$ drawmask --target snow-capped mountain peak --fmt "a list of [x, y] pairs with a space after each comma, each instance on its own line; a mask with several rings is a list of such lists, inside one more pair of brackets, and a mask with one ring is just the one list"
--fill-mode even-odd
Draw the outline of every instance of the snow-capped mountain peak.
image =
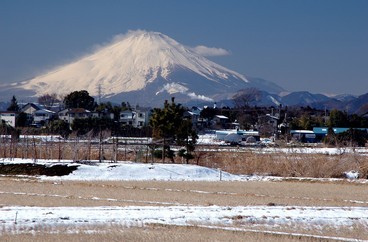
[[126, 34], [117, 36], [111, 42], [100, 47], [89, 54], [67, 64], [55, 68], [41, 75], [22, 82], [1, 85], [0, 96], [8, 100], [13, 94], [29, 100], [45, 94], [55, 94], [64, 96], [74, 91], [87, 90], [91, 96], [101, 97], [103, 101], [129, 102], [133, 104], [156, 106], [162, 105], [167, 100], [174, 96], [177, 102], [183, 103], [203, 101], [208, 102], [230, 99], [240, 90], [248, 88], [255, 88], [272, 93], [278, 93], [284, 89], [274, 83], [258, 78], [246, 77], [236, 72], [217, 64], [203, 56], [213, 52], [213, 49], [222, 53], [227, 51], [220, 48], [209, 48], [204, 46], [188, 47], [161, 33], [139, 30], [130, 31]]
[[[173, 83], [186, 87], [188, 91], [197, 92], [201, 95], [207, 95], [211, 96], [218, 93], [213, 90], [197, 88], [187, 81], [188, 79], [183, 76], [183, 71], [198, 75], [204, 80], [209, 81], [216, 86], [223, 86], [215, 88], [219, 90], [224, 88], [228, 89], [236, 84], [236, 86], [242, 86], [248, 82], [244, 76], [219, 65], [201, 56], [165, 35], [157, 32], [150, 32], [140, 30], [136, 31], [130, 31], [126, 35], [118, 37], [110, 44], [72, 63], [57, 68], [50, 72], [32, 79], [21, 86], [22, 88], [33, 91], [38, 95], [49, 93], [67, 94], [76, 90], [86, 90], [92, 95], [98, 95], [98, 86], [102, 87], [103, 95], [109, 97], [122, 93], [146, 89], [149, 84], [159, 80], [163, 81], [162, 85], [156, 88], [155, 93], [159, 92], [166, 84]], [[173, 75], [179, 70], [181, 71], [180, 75]]]

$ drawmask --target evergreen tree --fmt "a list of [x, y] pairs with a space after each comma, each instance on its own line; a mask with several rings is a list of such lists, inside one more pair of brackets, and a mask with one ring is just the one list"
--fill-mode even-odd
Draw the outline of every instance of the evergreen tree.
[[16, 118], [16, 122], [15, 122], [17, 127], [24, 127], [28, 125], [28, 118], [26, 113], [22, 112], [21, 113], [20, 112]]
[[[162, 140], [163, 146], [163, 153], [162, 155], [163, 161], [167, 155], [173, 160], [172, 153], [169, 146], [175, 142], [181, 145], [186, 142], [187, 152], [191, 152], [194, 151], [194, 145], [196, 140], [196, 136], [193, 131], [191, 121], [182, 118], [186, 109], [180, 104], [176, 104], [173, 97], [171, 103], [166, 100], [163, 108], [155, 108], [152, 113], [150, 120], [150, 125], [153, 130], [153, 137], [157, 140]], [[188, 136], [192, 137], [190, 143]]]
[[97, 106], [96, 105], [94, 98], [89, 95], [88, 91], [84, 90], [80, 91], [75, 91], [69, 94], [65, 97], [63, 103], [64, 101], [65, 108], [83, 108], [89, 110], [95, 110], [93, 109]]
[[211, 119], [216, 115], [217, 111], [215, 108], [207, 107], [205, 107], [200, 113], [200, 117], [204, 118]]
[[336, 135], [332, 127], [329, 127], [327, 133], [327, 134], [324, 139], [324, 143], [328, 145], [335, 146], [337, 145], [337, 140]]
[[179, 145], [185, 146], [185, 149], [181, 149], [179, 152], [179, 156], [180, 156], [186, 159], [186, 163], [188, 164], [190, 159], [193, 159], [194, 157], [192, 153], [195, 149], [195, 146], [198, 136], [195, 130], [193, 129], [191, 120], [188, 119], [184, 119], [179, 127], [178, 126], [176, 137], [176, 143]]
[[13, 96], [10, 102], [10, 104], [8, 108], [7, 107], [7, 111], [9, 111], [18, 112], [20, 109], [18, 105], [17, 100], [15, 96]]
[[348, 114], [345, 112], [340, 111], [335, 109], [336, 110], [332, 110], [330, 113], [328, 124], [329, 127], [349, 127], [349, 123]]
[[77, 136], [84, 135], [91, 131], [94, 136], [98, 135], [102, 130], [110, 130], [114, 128], [114, 121], [108, 118], [102, 118], [88, 117], [90, 118], [80, 119], [75, 119], [71, 125], [72, 130], [77, 132]]
[[71, 132], [70, 128], [68, 123], [63, 120], [54, 120], [50, 122], [47, 127], [48, 128], [48, 132], [55, 134], [58, 134], [65, 138], [67, 138]]
[[356, 114], [353, 114], [349, 116], [349, 127], [354, 128], [359, 128], [368, 127], [368, 124], [367, 119]]
[[114, 121], [118, 121], [119, 120], [120, 112], [123, 111], [121, 106], [115, 105], [113, 106], [111, 102], [107, 102], [105, 103], [101, 103], [96, 107], [96, 111], [99, 112], [104, 112], [106, 111], [113, 114], [114, 116]]
[[364, 147], [368, 140], [368, 134], [366, 130], [362, 130], [351, 128], [350, 129], [344, 132], [339, 134], [337, 138], [339, 139], [339, 142], [346, 146], [355, 146]]

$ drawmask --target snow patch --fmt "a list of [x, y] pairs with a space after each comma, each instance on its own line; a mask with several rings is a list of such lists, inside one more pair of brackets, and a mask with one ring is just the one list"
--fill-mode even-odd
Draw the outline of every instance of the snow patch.
[[348, 171], [350, 172], [345, 172], [344, 174], [346, 178], [351, 179], [358, 179], [359, 177], [359, 172], [355, 171]]
[[36, 207], [6, 206], [0, 207], [0, 212], [2, 224], [2, 231], [17, 233], [24, 231], [34, 230], [40, 226], [50, 228], [52, 228], [57, 231], [57, 226], [67, 226], [100, 225], [113, 224], [129, 226], [143, 226], [154, 223], [167, 225], [190, 226], [194, 224], [201, 226], [223, 226], [241, 229], [241, 224], [246, 224], [261, 225], [267, 228], [274, 228], [275, 224], [280, 225], [284, 225], [297, 224], [307, 230], [318, 229], [324, 227], [332, 227], [336, 228], [343, 227], [363, 226], [367, 227], [368, 221], [368, 207], [330, 207], [276, 206], [272, 207], [268, 206], [182, 206], [132, 206], [118, 207], [114, 206], [102, 207]]

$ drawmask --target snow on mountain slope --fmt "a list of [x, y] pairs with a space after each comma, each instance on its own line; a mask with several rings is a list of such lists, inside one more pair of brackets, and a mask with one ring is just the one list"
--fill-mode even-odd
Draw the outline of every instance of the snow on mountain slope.
[[[72, 63], [57, 68], [41, 76], [36, 77], [20, 85], [24, 90], [32, 90], [37, 95], [48, 93], [66, 94], [78, 90], [86, 90], [92, 95], [98, 95], [98, 87], [101, 86], [103, 96], [108, 97], [123, 93], [128, 93], [133, 91], [148, 90], [153, 93], [145, 93], [145, 95], [156, 95], [162, 91], [185, 94], [187, 98], [213, 96], [221, 92], [232, 92], [247, 86], [248, 81], [244, 76], [217, 64], [197, 54], [189, 48], [187, 48], [165, 35], [157, 32], [138, 31], [129, 31], [125, 36], [117, 38], [109, 45]], [[151, 84], [156, 83], [158, 79], [162, 81], [153, 88], [146, 88]], [[201, 82], [208, 83], [201, 86]], [[195, 74], [196, 78], [192, 78]]]

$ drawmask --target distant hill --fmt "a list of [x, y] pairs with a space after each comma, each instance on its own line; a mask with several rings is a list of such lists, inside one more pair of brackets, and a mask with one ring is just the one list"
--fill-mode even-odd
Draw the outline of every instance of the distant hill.
[[[286, 95], [282, 96], [275, 94], [269, 93], [265, 91], [260, 91], [257, 99], [251, 103], [251, 105], [264, 106], [276, 106], [280, 105], [287, 106], [310, 106], [310, 107], [323, 110], [324, 109], [330, 110], [334, 109], [347, 111], [349, 113], [364, 114], [368, 112], [368, 93], [357, 97], [350, 95], [341, 95], [329, 97], [329, 96], [321, 94], [313, 94], [309, 92], [305, 91], [299, 92], [291, 92]], [[227, 100], [224, 100], [218, 103], [225, 103], [229, 106], [235, 105], [231, 99]]]

